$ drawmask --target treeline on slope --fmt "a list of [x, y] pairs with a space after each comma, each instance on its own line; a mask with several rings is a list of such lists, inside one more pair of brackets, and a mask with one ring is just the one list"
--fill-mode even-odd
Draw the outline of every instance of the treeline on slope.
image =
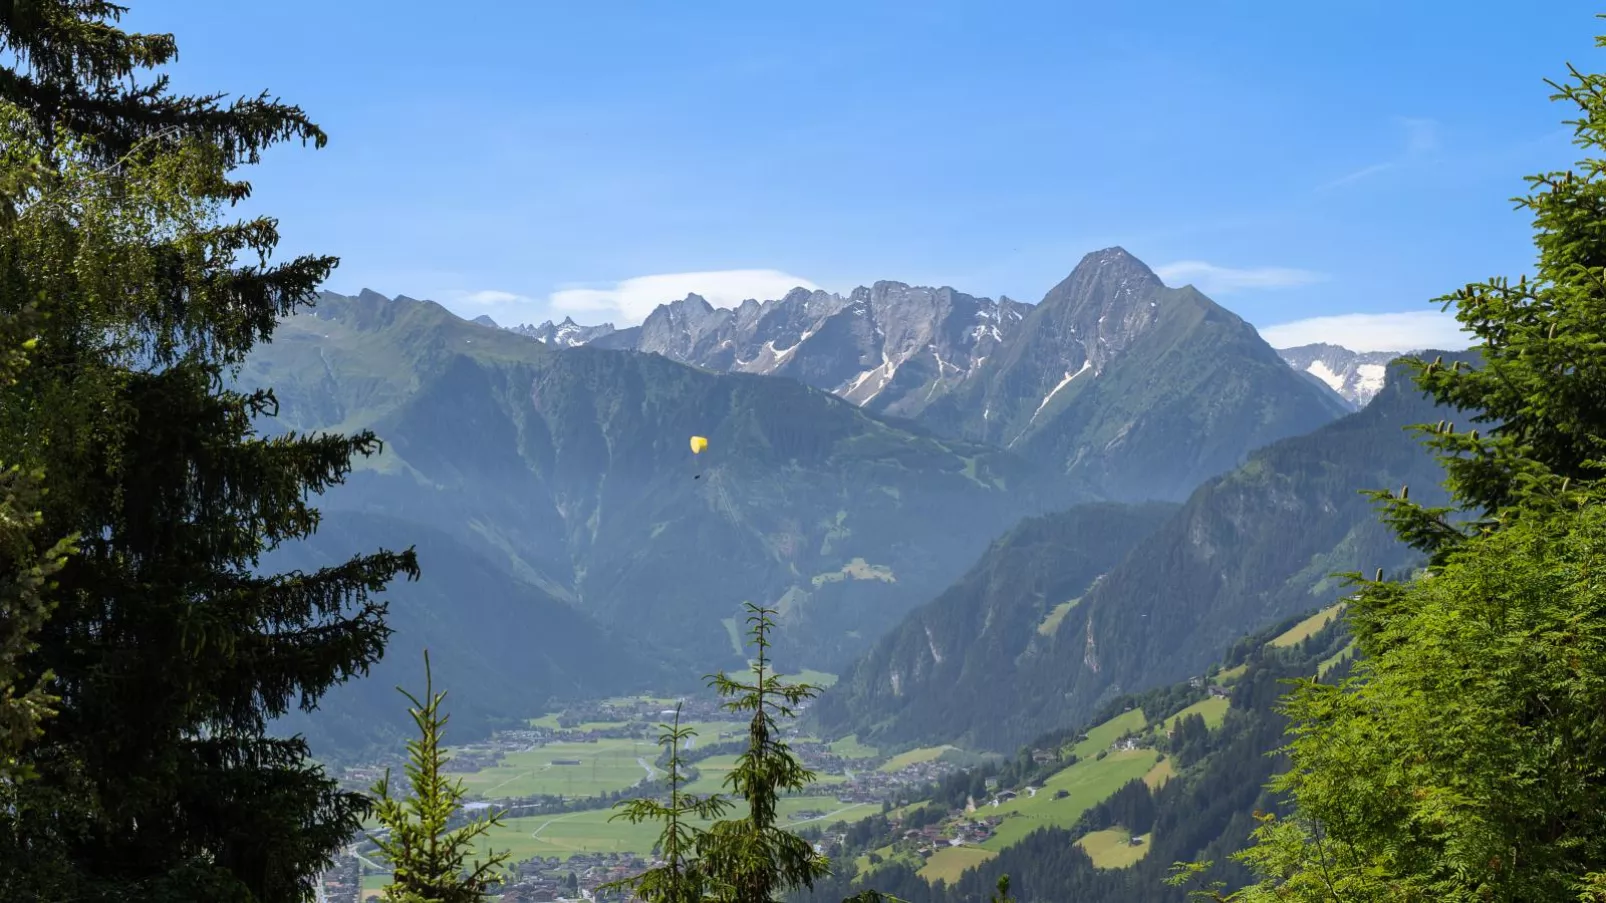
[[[927, 609], [918, 609], [824, 695], [812, 713], [823, 731], [889, 747], [951, 743], [1008, 752], [1056, 723], [1087, 718], [1114, 696], [1200, 674], [1240, 636], [1269, 623], [1338, 599], [1344, 588], [1334, 573], [1402, 568], [1417, 555], [1380, 522], [1364, 490], [1408, 484], [1425, 503], [1444, 499], [1442, 467], [1405, 428], [1445, 415], [1413, 384], [1402, 361], [1391, 365], [1384, 388], [1365, 408], [1306, 435], [1283, 440], [1254, 453], [1242, 468], [1202, 485], [1183, 506], [1140, 540], [1067, 611], [1049, 637], [1024, 626], [1043, 605], [1028, 586], [1022, 613], [1008, 614], [1013, 598], [993, 598], [985, 579], [959, 585]], [[1032, 557], [1002, 541], [972, 573]], [[973, 653], [961, 642], [931, 643], [950, 621], [970, 631], [981, 651]], [[979, 630], [989, 615], [1014, 625], [1012, 633]], [[985, 671], [954, 666], [972, 654], [988, 663]], [[1445, 361], [1474, 360], [1471, 354], [1444, 355]], [[1049, 583], [1053, 560], [1040, 580]], [[1074, 563], [1067, 576], [1081, 576]]]
[[[868, 886], [912, 903], [984, 903], [1001, 876], [1007, 875], [1019, 900], [1073, 903], [1185, 903], [1188, 891], [1164, 884], [1174, 862], [1204, 859], [1216, 862], [1208, 877], [1236, 888], [1250, 881], [1250, 873], [1229, 856], [1248, 844], [1257, 812], [1282, 811], [1283, 806], [1265, 787], [1286, 762], [1277, 752], [1286, 741], [1287, 720], [1278, 705], [1291, 680], [1311, 676], [1350, 641], [1345, 623], [1338, 618], [1302, 642], [1278, 649], [1266, 642], [1297, 622], [1295, 618], [1242, 640], [1222, 666], [1245, 668], [1228, 689], [1229, 709], [1220, 727], [1211, 730], [1197, 713], [1179, 719], [1171, 736], [1157, 741], [1177, 772], [1155, 790], [1135, 779], [1086, 811], [1072, 828], [1042, 828], [965, 873], [955, 883], [929, 882], [908, 864], [893, 859], [858, 875], [852, 865], [857, 854], [889, 844], [910, 828], [930, 824], [985, 792], [986, 778], [995, 778], [998, 790], [1035, 784], [1071, 762], [1062, 760], [1046, 767], [1031, 761], [1031, 751], [1060, 748], [1085, 735], [1085, 730], [1131, 709], [1142, 709], [1150, 725], [1165, 720], [1208, 695], [1206, 688], [1185, 682], [1113, 700], [1085, 727], [1057, 730], [1033, 740], [1008, 764], [983, 766], [945, 779], [931, 792], [927, 805], [913, 809], [896, 825], [883, 814], [843, 827], [848, 842], [833, 861], [837, 871], [811, 895], [795, 894], [794, 902], [835, 900]], [[1147, 833], [1148, 852], [1135, 864], [1121, 869], [1099, 869], [1075, 842], [1089, 832], [1118, 827], [1135, 834]], [[1333, 666], [1321, 679], [1330, 684], [1348, 675], [1347, 663]]]

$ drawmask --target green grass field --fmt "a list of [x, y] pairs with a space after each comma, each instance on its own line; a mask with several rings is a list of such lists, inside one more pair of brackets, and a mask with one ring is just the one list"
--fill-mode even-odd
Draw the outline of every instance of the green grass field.
[[1080, 597], [1058, 604], [1048, 613], [1038, 627], [1037, 632], [1044, 636], [1053, 636], [1067, 613], [1071, 610], [1081, 601]]
[[887, 773], [895, 772], [912, 765], [936, 760], [946, 751], [953, 747], [947, 746], [927, 747], [915, 749], [893, 756], [877, 770]]
[[1352, 658], [1354, 654], [1354, 644], [1352, 640], [1341, 650], [1319, 664], [1317, 674], [1318, 678], [1326, 676], [1328, 672], [1348, 658]]
[[[498, 766], [461, 776], [465, 790], [471, 795], [484, 798], [517, 797], [543, 794], [583, 797], [628, 788], [649, 775], [649, 765], [653, 774], [662, 774], [653, 764], [662, 749], [651, 739], [604, 739], [593, 743], [553, 743], [528, 751], [507, 754]], [[721, 733], [739, 729], [735, 724], [712, 722], [687, 725], [698, 731], [697, 743], [717, 743]], [[579, 760], [579, 765], [555, 765], [553, 760]]]
[[1103, 869], [1125, 868], [1141, 860], [1147, 853], [1151, 844], [1148, 837], [1140, 844], [1135, 846], [1130, 843], [1131, 835], [1126, 829], [1114, 828], [1089, 833], [1076, 842], [1089, 856], [1096, 867]]
[[[503, 825], [488, 832], [481, 850], [511, 851], [513, 862], [538, 856], [566, 858], [577, 853], [611, 852], [649, 854], [662, 826], [654, 823], [631, 824], [624, 820], [610, 821], [616, 810], [603, 809], [555, 815], [533, 816], [507, 819]], [[831, 797], [796, 797], [781, 799], [778, 809], [787, 827], [829, 824], [839, 820], [855, 820], [879, 812], [879, 806], [871, 804], [845, 805]], [[811, 809], [823, 811], [825, 816], [808, 821], [785, 819], [789, 815]], [[745, 810], [738, 804], [725, 817], [740, 817]]]
[[727, 792], [724, 782], [726, 777], [734, 766], [737, 759], [735, 754], [711, 757], [694, 763], [699, 772], [699, 778], [685, 787], [687, 792], [702, 795]]
[[1175, 776], [1175, 770], [1172, 758], [1167, 758], [1153, 766], [1143, 777], [1145, 784], [1152, 790], [1157, 789], [1162, 786], [1171, 778]]
[[810, 669], [805, 669], [793, 674], [783, 674], [780, 679], [789, 683], [804, 683], [821, 688], [828, 688], [834, 685], [838, 679], [837, 675], [826, 672]]
[[1161, 733], [1172, 729], [1179, 720], [1186, 716], [1197, 714], [1203, 717], [1208, 728], [1215, 729], [1221, 725], [1230, 706], [1230, 700], [1225, 697], [1210, 697], [1186, 708], [1167, 719], [1160, 728]]
[[[997, 851], [1012, 845], [1040, 827], [1072, 827], [1086, 810], [1107, 798], [1128, 781], [1144, 777], [1158, 761], [1158, 753], [1150, 748], [1111, 752], [1101, 760], [1090, 755], [1051, 776], [1035, 796], [1022, 795], [997, 807], [978, 807], [976, 817], [1003, 815], [1004, 819], [994, 836], [982, 844], [982, 848]], [[1056, 800], [1055, 795], [1061, 789], [1068, 791], [1068, 796]]]
[[1216, 676], [1214, 680], [1215, 684], [1221, 686], [1228, 686], [1235, 682], [1247, 671], [1248, 666], [1247, 662], [1231, 668], [1222, 670]]
[[892, 847], [888, 846], [872, 851], [884, 860], [878, 864], [871, 864], [868, 853], [856, 858], [855, 863], [858, 875], [865, 878], [874, 871], [896, 862], [900, 862], [918, 870], [923, 865], [920, 857], [912, 853], [897, 853], [893, 851]]
[[998, 853], [973, 846], [961, 847], [945, 847], [935, 852], [918, 871], [918, 875], [930, 882], [941, 880], [951, 884], [958, 880], [965, 870], [982, 864], [995, 857]]
[[1280, 648], [1296, 645], [1318, 632], [1337, 616], [1343, 606], [1339, 603], [1322, 610], [1297, 624], [1269, 642], [1268, 646]]
[[1140, 732], [1147, 724], [1145, 714], [1139, 709], [1134, 709], [1109, 720], [1087, 732], [1087, 739], [1077, 744], [1072, 750], [1079, 759], [1093, 757], [1101, 750], [1108, 748], [1126, 732]]
[[838, 755], [850, 759], [863, 759], [874, 758], [879, 754], [877, 748], [860, 743], [856, 735], [851, 735], [833, 742], [829, 746], [832, 751]]

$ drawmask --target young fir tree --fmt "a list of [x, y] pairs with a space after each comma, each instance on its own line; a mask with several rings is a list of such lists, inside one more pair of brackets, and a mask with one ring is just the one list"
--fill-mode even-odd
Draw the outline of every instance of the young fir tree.
[[465, 795], [461, 779], [447, 778], [444, 767], [449, 758], [441, 743], [448, 717], [440, 708], [447, 694], [434, 692], [427, 650], [425, 654], [425, 702], [398, 687], [411, 704], [409, 712], [420, 735], [407, 743], [409, 761], [405, 768], [410, 792], [405, 799], [392, 795], [389, 769], [373, 789], [376, 798], [375, 815], [382, 831], [372, 837], [393, 869], [392, 881], [384, 889], [383, 900], [387, 903], [479, 903], [498, 881], [497, 872], [510, 856], [505, 852], [469, 862], [477, 841], [493, 827], [501, 826], [501, 813], [492, 812], [454, 828], [450, 827]]
[[[1480, 338], [1480, 367], [1422, 363], [1417, 382], [1438, 400], [1461, 409], [1487, 429], [1459, 431], [1449, 423], [1424, 428], [1447, 469], [1455, 506], [1424, 510], [1401, 492], [1376, 494], [1400, 536], [1430, 554], [1431, 573], [1412, 582], [1362, 581], [1350, 609], [1361, 659], [1342, 687], [1303, 682], [1286, 702], [1294, 720], [1290, 770], [1274, 785], [1293, 799], [1291, 818], [1263, 816], [1252, 846], [1238, 857], [1262, 878], [1257, 884], [1227, 896], [1219, 885], [1203, 896], [1238, 901], [1565, 901], [1606, 899], [1606, 597], [1596, 576], [1606, 561], [1606, 390], [1606, 161], [1596, 155], [1572, 171], [1532, 177], [1535, 193], [1521, 202], [1533, 212], [1540, 258], [1536, 278], [1471, 285], [1449, 298], [1460, 320]], [[1578, 106], [1577, 143], [1597, 154], [1606, 146], [1606, 78], [1572, 70], [1573, 81], [1554, 96]], [[1207, 869], [1197, 864], [1182, 867], [1179, 883]], [[1456, 513], [1471, 514], [1471, 523], [1452, 524]]]
[[804, 790], [816, 777], [781, 738], [778, 719], [795, 719], [797, 705], [818, 693], [816, 686], [786, 683], [774, 671], [768, 655], [775, 611], [748, 603], [750, 634], [755, 649], [751, 683], [740, 682], [721, 672], [709, 677], [709, 685], [726, 700], [722, 707], [733, 713], [749, 714], [747, 747], [739, 756], [724, 782], [748, 806], [745, 818], [719, 821], [697, 837], [698, 865], [708, 877], [712, 897], [724, 903], [771, 903], [790, 890], [813, 887], [814, 882], [828, 873], [829, 863], [809, 842], [784, 828], [779, 821], [778, 804], [783, 795]]
[[654, 849], [662, 864], [638, 876], [604, 885], [603, 889], [628, 891], [637, 899], [650, 903], [688, 903], [705, 899], [709, 893], [709, 878], [693, 854], [704, 831], [693, 820], [710, 821], [723, 815], [730, 807], [730, 803], [717, 794], [704, 797], [686, 793], [682, 788], [686, 782], [680, 752], [697, 731], [680, 725], [681, 705], [677, 703], [672, 723], [661, 727], [659, 742], [667, 751], [666, 780], [669, 786], [667, 802], [649, 798], [627, 800], [617, 804], [623, 809], [610, 820], [624, 819], [633, 824], [649, 821], [662, 822], [663, 828]]
[[322, 256], [270, 262], [279, 237], [272, 218], [227, 221], [223, 210], [250, 192], [236, 169], [283, 139], [324, 140], [298, 109], [254, 99], [224, 107], [216, 97], [176, 97], [162, 80], [135, 77], [174, 56], [171, 36], [126, 35], [114, 26], [119, 7], [93, 0], [34, 0], [0, 8], [0, 144], [8, 171], [26, 175], [0, 180], [0, 318], [38, 307], [30, 365], [0, 390], [0, 460], [42, 474], [39, 536], [79, 536], [78, 549], [57, 573], [51, 613], [14, 666], [18, 688], [39, 685], [59, 701], [18, 760], [36, 776], [13, 789], [0, 811], [0, 900], [300, 901], [310, 895], [314, 877], [358, 826], [366, 797], [342, 791], [308, 756], [302, 739], [269, 737], [267, 723], [294, 705], [310, 709], [330, 687], [363, 671], [380, 656], [388, 633], [376, 594], [398, 573], [417, 576], [413, 553], [365, 555], [316, 573], [263, 574], [255, 567], [263, 551], [310, 535], [319, 521], [309, 497], [344, 479], [355, 457], [379, 451], [373, 434], [262, 437], [254, 423], [275, 409], [271, 393], [224, 388], [253, 345], [270, 337], [279, 317], [308, 305], [336, 261]]
[[[724, 709], [749, 715], [748, 744], [724, 782], [748, 806], [745, 818], [717, 820], [706, 830], [689, 821], [715, 819], [731, 805], [719, 794], [703, 799], [678, 790], [685, 777], [677, 750], [692, 733], [679, 725], [679, 714], [659, 740], [670, 745], [668, 805], [656, 800], [632, 800], [618, 816], [636, 823], [653, 819], [666, 825], [659, 841], [663, 863], [640, 877], [604, 886], [632, 890], [637, 898], [649, 901], [709, 901], [713, 903], [774, 903], [789, 891], [810, 887], [828, 872], [830, 862], [806, 840], [782, 828], [777, 805], [784, 794], [800, 792], [816, 779], [780, 737], [780, 719], [795, 718], [797, 704], [819, 692], [813, 685], [786, 683], [774, 671], [768, 656], [774, 611], [748, 604], [750, 632], [755, 648], [751, 683], [738, 682], [722, 672], [709, 677], [709, 684], [725, 699]], [[843, 903], [903, 903], [874, 890], [864, 890]]]

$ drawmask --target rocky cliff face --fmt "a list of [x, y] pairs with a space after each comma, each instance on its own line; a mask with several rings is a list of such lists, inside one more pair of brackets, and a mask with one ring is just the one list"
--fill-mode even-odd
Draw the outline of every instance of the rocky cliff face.
[[658, 307], [641, 326], [630, 347], [713, 370], [786, 376], [845, 398], [871, 410], [916, 417], [927, 404], [974, 374], [983, 362], [1007, 341], [1030, 308], [1010, 299], [977, 298], [948, 288], [919, 287], [884, 280], [845, 295], [797, 289], [778, 300], [747, 301], [733, 309], [716, 309], [698, 294]]
[[1251, 326], [1189, 286], [1169, 289], [1146, 265], [1118, 247], [1088, 254], [1070, 275], [1035, 305], [1000, 351], [971, 379], [922, 411], [922, 421], [945, 432], [1001, 445], [1089, 482], [1111, 498], [1180, 500], [1204, 480], [1238, 466], [1252, 449], [1323, 426], [1347, 411], [1341, 399], [1290, 370]]

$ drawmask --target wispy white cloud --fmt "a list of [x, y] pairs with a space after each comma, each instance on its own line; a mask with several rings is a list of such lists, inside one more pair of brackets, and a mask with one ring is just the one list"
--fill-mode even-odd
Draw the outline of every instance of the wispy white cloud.
[[634, 325], [644, 320], [658, 305], [680, 299], [691, 293], [699, 294], [716, 307], [732, 307], [747, 299], [767, 300], [782, 297], [794, 287], [815, 290], [820, 287], [809, 280], [774, 269], [745, 269], [648, 275], [624, 280], [605, 287], [570, 287], [555, 292], [547, 299], [551, 309], [561, 313], [587, 313], [597, 317], [611, 318], [617, 326]]
[[1317, 191], [1326, 191], [1363, 180], [1380, 173], [1398, 168], [1431, 155], [1439, 147], [1438, 123], [1431, 119], [1396, 117], [1396, 122], [1404, 133], [1404, 142], [1401, 152], [1393, 158], [1364, 166], [1318, 186]]
[[488, 314], [500, 325], [515, 325], [571, 315], [588, 326], [606, 321], [620, 327], [638, 324], [659, 305], [681, 299], [692, 292], [700, 295], [717, 307], [732, 307], [747, 299], [767, 300], [781, 297], [794, 288], [819, 289], [812, 281], [774, 269], [750, 269], [646, 275], [600, 286], [567, 286], [543, 298], [496, 289], [441, 291], [441, 303], [465, 319]]
[[1190, 284], [1206, 294], [1226, 294], [1243, 290], [1288, 288], [1306, 285], [1321, 281], [1326, 278], [1324, 274], [1302, 269], [1279, 267], [1234, 268], [1215, 265], [1204, 261], [1186, 260], [1155, 267], [1155, 272], [1164, 282], [1175, 285]]
[[492, 307], [531, 302], [533, 299], [510, 292], [495, 290], [482, 290], [478, 291], [454, 293], [454, 300], [464, 304], [482, 307]]
[[1461, 329], [1461, 324], [1450, 314], [1437, 311], [1411, 311], [1392, 313], [1357, 313], [1309, 318], [1260, 328], [1259, 333], [1273, 347], [1286, 348], [1321, 342], [1338, 345], [1354, 351], [1410, 351], [1428, 349], [1461, 350], [1475, 343], [1475, 337]]

